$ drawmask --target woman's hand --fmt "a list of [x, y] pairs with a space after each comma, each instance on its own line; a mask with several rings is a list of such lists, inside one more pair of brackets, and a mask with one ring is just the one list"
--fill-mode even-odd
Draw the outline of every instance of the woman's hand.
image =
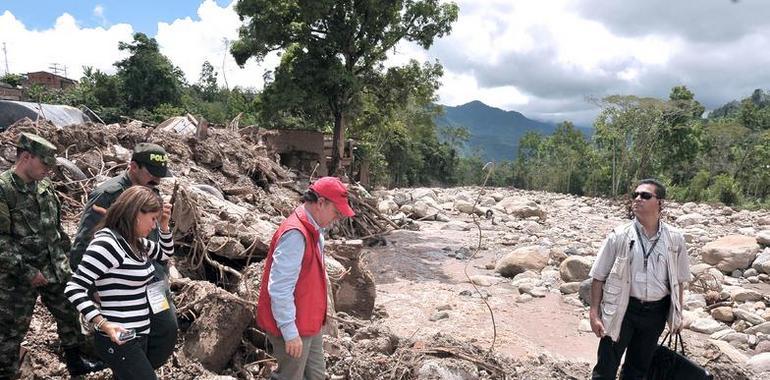
[[110, 338], [112, 342], [118, 345], [121, 345], [125, 343], [125, 341], [121, 341], [119, 338], [121, 332], [126, 332], [127, 330], [120, 326], [109, 322], [105, 322], [101, 327], [100, 330]]
[[171, 217], [172, 205], [168, 203], [164, 203], [163, 206], [162, 213], [161, 211], [160, 226], [161, 232], [167, 233], [170, 231], [169, 226], [170, 219]]

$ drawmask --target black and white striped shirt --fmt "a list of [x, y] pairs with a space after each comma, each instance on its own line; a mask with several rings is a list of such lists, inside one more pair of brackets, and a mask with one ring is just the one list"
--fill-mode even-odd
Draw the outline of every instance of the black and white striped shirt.
[[[142, 259], [137, 256], [123, 238], [108, 229], [104, 228], [98, 231], [89, 245], [80, 264], [65, 289], [65, 296], [89, 322], [100, 314], [110, 322], [121, 326], [126, 329], [133, 329], [139, 334], [149, 334], [151, 311], [147, 295], [147, 285], [153, 281], [154, 267], [149, 259]], [[161, 233], [159, 243], [145, 239], [141, 239], [148, 253], [149, 258], [164, 261], [173, 254], [173, 242], [171, 233]], [[101, 304], [96, 306], [89, 297], [88, 292], [94, 284]]]

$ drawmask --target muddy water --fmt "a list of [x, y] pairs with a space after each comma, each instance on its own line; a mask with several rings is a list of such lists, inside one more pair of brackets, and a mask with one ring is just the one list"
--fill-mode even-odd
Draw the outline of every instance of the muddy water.
[[[461, 232], [440, 230], [442, 223], [423, 223], [422, 231], [397, 231], [387, 236], [388, 246], [371, 248], [366, 258], [367, 267], [373, 272], [377, 286], [377, 305], [381, 305], [389, 315], [384, 322], [399, 336], [424, 338], [439, 332], [450, 333], [459, 339], [477, 342], [483, 348], [489, 348], [495, 335], [489, 310], [468, 282], [465, 274], [494, 276], [494, 271], [484, 268], [499, 257], [505, 248], [495, 242], [493, 232], [484, 232], [487, 249], [479, 251], [472, 260], [459, 260], [448, 255], [460, 248], [478, 246], [478, 232], [473, 230]], [[544, 298], [536, 298], [526, 303], [515, 303], [518, 291], [506, 278], [498, 278], [494, 285], [478, 288], [489, 296], [487, 300], [493, 312], [496, 326], [495, 351], [515, 357], [530, 354], [548, 353], [565, 359], [593, 362], [598, 341], [594, 334], [577, 332], [583, 309], [563, 302], [559, 293], [550, 293]], [[450, 317], [433, 322], [429, 320], [440, 309], [445, 309]], [[471, 296], [460, 294], [470, 292]]]

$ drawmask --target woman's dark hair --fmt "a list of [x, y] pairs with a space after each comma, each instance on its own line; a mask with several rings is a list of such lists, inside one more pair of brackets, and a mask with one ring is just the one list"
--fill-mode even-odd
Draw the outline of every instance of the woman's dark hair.
[[162, 199], [149, 187], [136, 185], [129, 188], [122, 193], [109, 208], [105, 217], [101, 223], [99, 228], [108, 228], [122, 236], [138, 256], [146, 259], [146, 253], [141, 242], [141, 237], [137, 235], [136, 227], [136, 223], [139, 213], [156, 213], [162, 211]]
[[318, 201], [319, 197], [319, 195], [312, 190], [309, 189], [305, 191], [306, 192], [302, 195], [301, 200], [304, 202], [310, 203], [314, 203]]

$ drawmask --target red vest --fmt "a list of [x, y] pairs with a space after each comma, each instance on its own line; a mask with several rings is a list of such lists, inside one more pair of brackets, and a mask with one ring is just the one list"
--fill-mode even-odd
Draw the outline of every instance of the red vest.
[[327, 290], [325, 266], [321, 258], [319, 248], [319, 232], [308, 219], [304, 206], [299, 206], [279, 227], [273, 236], [265, 262], [260, 288], [257, 310], [257, 325], [268, 333], [280, 337], [281, 333], [273, 316], [268, 288], [270, 272], [273, 261], [273, 253], [281, 236], [289, 230], [296, 229], [303, 234], [305, 242], [305, 249], [301, 264], [299, 275], [294, 292], [294, 301], [296, 309], [295, 322], [300, 336], [306, 337], [318, 334], [325, 321], [327, 306]]

